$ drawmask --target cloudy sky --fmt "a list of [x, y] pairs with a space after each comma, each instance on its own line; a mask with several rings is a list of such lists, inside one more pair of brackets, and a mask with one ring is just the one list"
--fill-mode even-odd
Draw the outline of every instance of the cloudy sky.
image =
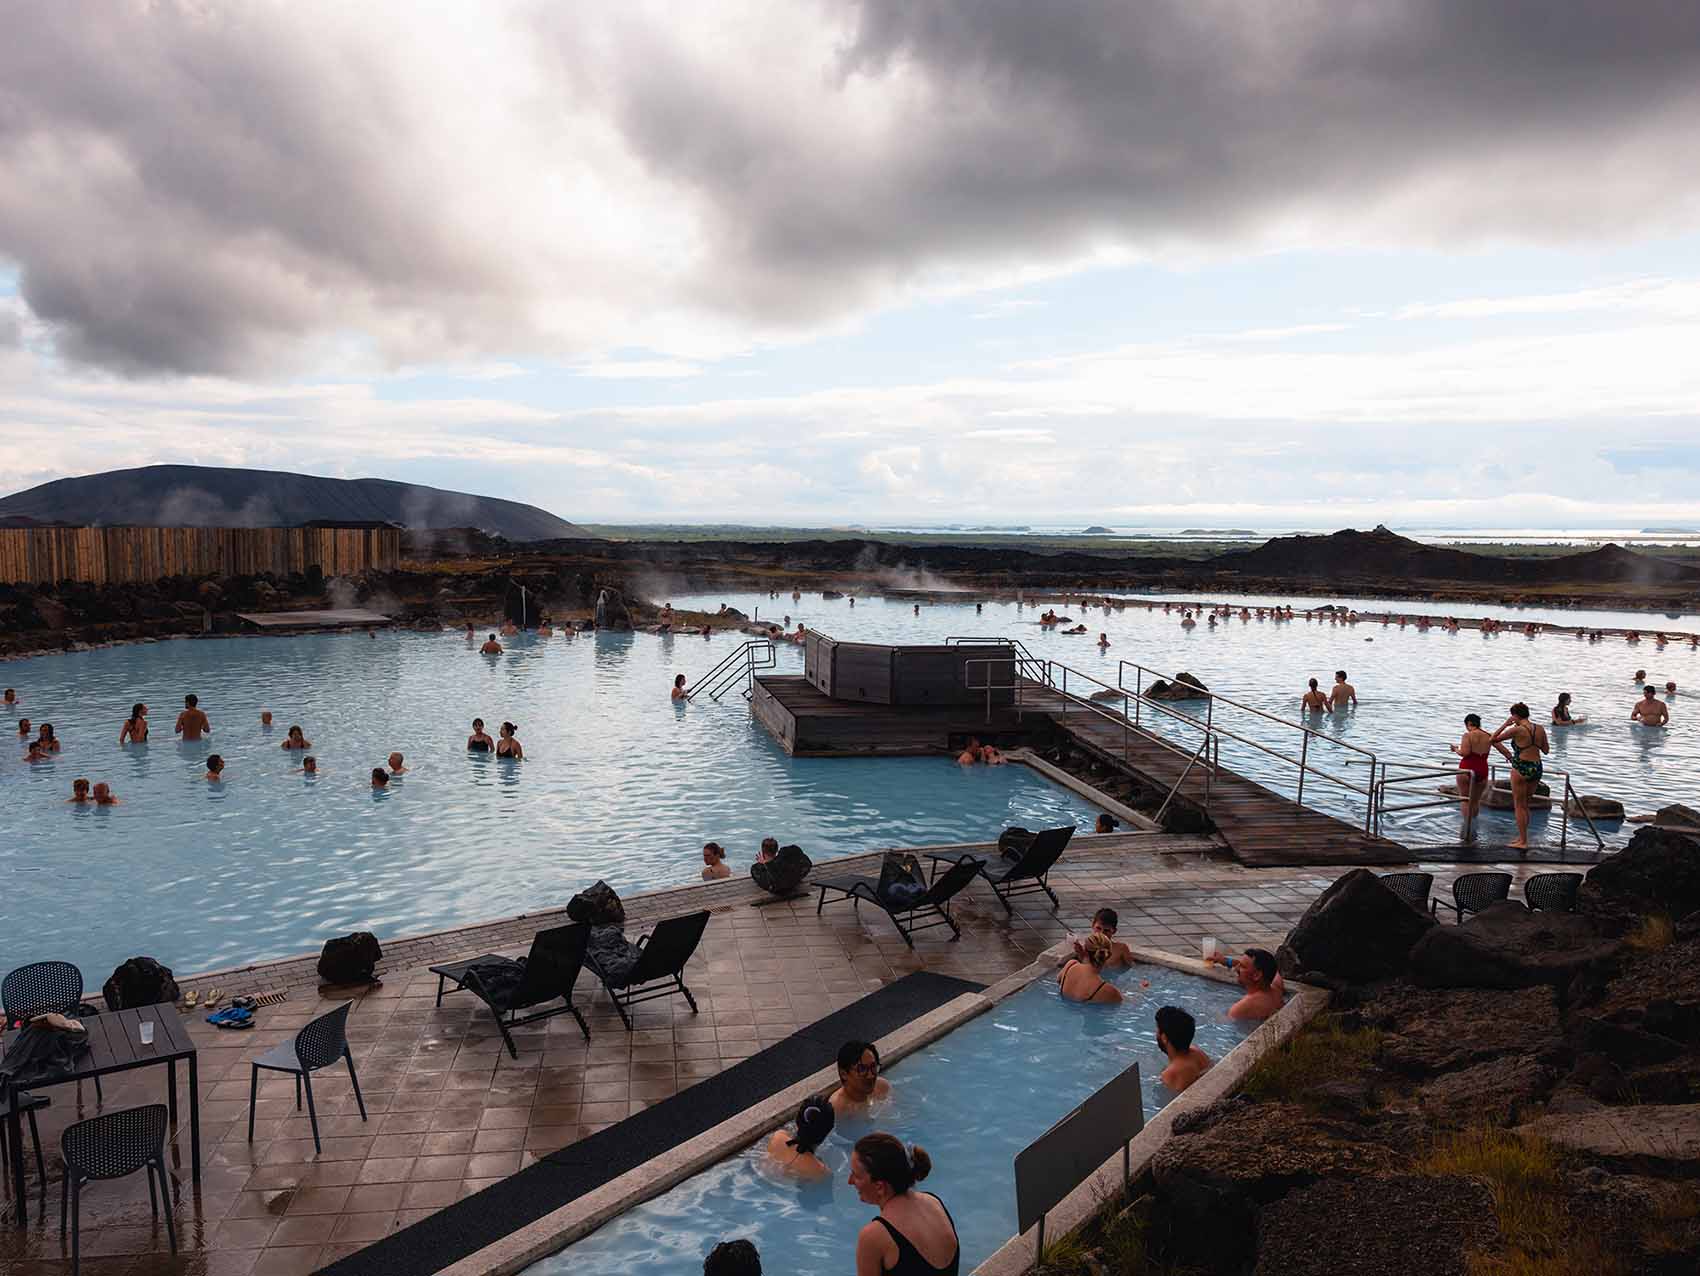
[[1355, 523], [1600, 527], [1700, 521], [1700, 8], [1690, 0], [1288, 0], [1279, 6], [1215, 0], [888, 0], [598, 4], [0, 0], [0, 494], [69, 475], [168, 460], [400, 478], [533, 501], [573, 520], [816, 523], [966, 521], [1323, 527]]

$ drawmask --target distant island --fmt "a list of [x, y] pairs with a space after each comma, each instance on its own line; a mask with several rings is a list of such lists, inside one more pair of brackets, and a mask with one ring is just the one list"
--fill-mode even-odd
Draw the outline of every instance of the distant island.
[[1098, 525], [1094, 525], [1085, 529], [1082, 535], [1114, 535], [1112, 529]]

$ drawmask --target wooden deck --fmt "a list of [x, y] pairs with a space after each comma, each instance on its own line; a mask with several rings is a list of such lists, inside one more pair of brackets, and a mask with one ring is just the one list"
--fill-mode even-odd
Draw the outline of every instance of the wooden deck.
[[[944, 705], [896, 706], [832, 699], [799, 676], [764, 675], [754, 678], [751, 701], [756, 717], [793, 756], [854, 756], [934, 754], [949, 749], [952, 739], [991, 733], [1010, 740], [1036, 727], [1031, 714], [1025, 725], [1012, 708], [995, 708], [989, 725], [984, 706]], [[1048, 720], [1036, 725], [1048, 732]]]

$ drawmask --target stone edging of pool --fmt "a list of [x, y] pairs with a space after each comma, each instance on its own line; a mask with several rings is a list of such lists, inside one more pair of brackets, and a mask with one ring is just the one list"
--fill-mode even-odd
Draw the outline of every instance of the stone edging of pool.
[[[440, 1271], [437, 1276], [511, 1276], [787, 1123], [803, 1099], [837, 1084], [836, 1068], [827, 1066], [684, 1143]], [[1326, 1003], [1328, 994], [1302, 987], [1284, 1009], [1227, 1055], [1205, 1077], [1163, 1110], [1133, 1143], [1136, 1172], [1168, 1136], [1174, 1113], [1209, 1103], [1236, 1087], [1263, 1052], [1283, 1042]], [[1072, 948], [1065, 940], [1045, 951], [1038, 959], [978, 993], [965, 994], [878, 1039], [881, 1059], [892, 1063], [942, 1037], [1042, 977], [1052, 976]], [[1101, 1201], [1093, 1186], [1107, 1174], [1120, 1174], [1119, 1154], [1050, 1213], [1046, 1231], [1058, 1239], [1090, 1219]], [[1235, 982], [1223, 968], [1163, 950], [1132, 947], [1134, 959], [1219, 982]], [[1032, 1267], [1031, 1240], [1018, 1235], [975, 1269], [976, 1273], [1014, 1276]]]
[[[1254, 1067], [1270, 1052], [1287, 1042], [1330, 1002], [1329, 991], [1297, 984], [1285, 1006], [1219, 1061], [1181, 1095], [1165, 1106], [1130, 1143], [1129, 1177], [1135, 1181], [1148, 1170], [1158, 1150], [1170, 1138], [1176, 1121], [1183, 1115], [1201, 1109], [1235, 1092]], [[1045, 1236], [1053, 1245], [1088, 1224], [1123, 1187], [1123, 1158], [1119, 1150], [1046, 1215]], [[1032, 1270], [1038, 1260], [1035, 1230], [1013, 1237], [975, 1268], [969, 1276], [1019, 1276]], [[1140, 960], [1223, 981], [1233, 980], [1223, 969], [1190, 958], [1135, 948], [1134, 953]]]
[[1148, 832], [1162, 832], [1162, 826], [1147, 816], [1104, 793], [1087, 782], [1040, 757], [1029, 749], [1022, 748], [1007, 752], [1005, 756], [1028, 767], [1056, 785], [1066, 788], [1105, 810], [1127, 825]]

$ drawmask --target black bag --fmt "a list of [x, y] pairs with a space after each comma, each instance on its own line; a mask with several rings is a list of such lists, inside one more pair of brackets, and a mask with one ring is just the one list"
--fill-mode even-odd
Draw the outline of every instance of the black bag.
[[1005, 829], [998, 839], [998, 850], [1004, 858], [1018, 862], [1026, 852], [1037, 834], [1022, 827], [1016, 826]]
[[567, 914], [572, 921], [597, 926], [624, 927], [625, 913], [623, 905], [615, 891], [603, 880], [599, 879], [590, 887], [572, 897], [567, 906]]
[[464, 985], [493, 1007], [506, 1008], [511, 1005], [525, 977], [525, 959], [511, 959], [499, 958], [495, 960], [484, 960], [469, 966], [463, 977]]
[[587, 946], [587, 960], [592, 961], [610, 986], [621, 987], [627, 983], [642, 954], [642, 950], [625, 938], [623, 933], [617, 926], [595, 926], [591, 931]]
[[149, 1005], [174, 1003], [179, 998], [179, 989], [171, 970], [150, 957], [134, 957], [119, 965], [103, 986], [102, 993], [107, 1009], [111, 1011]]
[[318, 975], [324, 983], [333, 986], [375, 983], [375, 968], [383, 953], [376, 937], [369, 932], [356, 932], [343, 937], [330, 939], [325, 942], [317, 966]]
[[763, 889], [775, 895], [786, 896], [796, 892], [812, 867], [812, 861], [796, 844], [780, 847], [774, 858], [765, 863], [755, 862], [750, 865], [750, 876]]
[[884, 904], [899, 909], [911, 906], [928, 889], [917, 858], [913, 854], [899, 851], [888, 851], [883, 858], [880, 878], [875, 888], [876, 897]]
[[75, 1071], [78, 1059], [89, 1052], [89, 1036], [87, 1028], [77, 1032], [61, 1032], [52, 1028], [38, 1028], [26, 1023], [6, 1049], [6, 1056], [0, 1063], [0, 1077], [4, 1077], [7, 1085], [23, 1090]]

